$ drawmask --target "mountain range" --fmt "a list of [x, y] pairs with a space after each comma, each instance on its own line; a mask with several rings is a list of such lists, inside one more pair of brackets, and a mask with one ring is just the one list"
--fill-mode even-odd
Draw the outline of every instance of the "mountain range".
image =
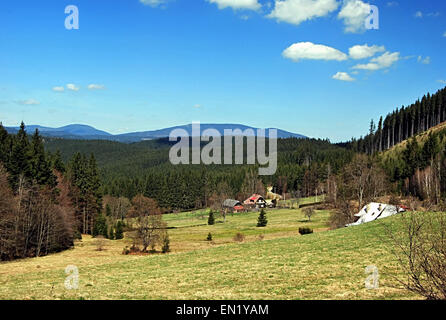
[[[57, 128], [53, 128], [36, 125], [30, 125], [26, 127], [27, 134], [32, 134], [37, 128], [43, 137], [54, 137], [68, 139], [95, 140], [106, 140], [130, 143], [146, 140], [150, 140], [169, 137], [170, 133], [175, 129], [182, 129], [188, 132], [189, 135], [192, 135], [192, 126], [191, 124], [166, 128], [157, 130], [120, 134], [114, 135], [104, 131], [99, 130], [91, 126], [79, 124], [73, 124]], [[225, 129], [236, 130], [234, 129], [239, 129], [243, 131], [247, 129], [253, 129], [256, 136], [258, 128], [237, 124], [200, 124], [201, 133], [202, 132], [207, 129], [216, 129], [223, 137]], [[277, 129], [277, 134], [278, 138], [308, 138], [303, 135], [289, 132], [281, 129]], [[8, 132], [13, 134], [17, 132], [20, 127], [5, 127]], [[268, 128], [266, 132], [268, 134]]]

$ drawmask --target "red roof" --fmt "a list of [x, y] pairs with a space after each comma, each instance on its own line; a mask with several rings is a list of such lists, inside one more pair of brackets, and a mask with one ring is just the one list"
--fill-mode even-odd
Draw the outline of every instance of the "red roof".
[[257, 194], [254, 194], [246, 200], [244, 202], [245, 204], [256, 203], [257, 203], [260, 198], [264, 198], [262, 196]]

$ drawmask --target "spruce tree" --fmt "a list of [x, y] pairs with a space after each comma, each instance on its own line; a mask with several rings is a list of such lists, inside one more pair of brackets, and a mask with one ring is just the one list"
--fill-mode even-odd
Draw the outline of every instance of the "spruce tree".
[[170, 252], [170, 242], [168, 234], [167, 233], [163, 240], [162, 253], [166, 253]]
[[209, 214], [208, 221], [208, 225], [214, 225], [215, 223], [214, 213], [212, 209]]
[[266, 211], [263, 209], [261, 209], [258, 219], [257, 227], [266, 227], [268, 222], [267, 219], [266, 215]]
[[116, 225], [115, 239], [118, 240], [122, 239], [124, 238], [123, 223], [120, 221], [118, 221]]
[[102, 214], [99, 214], [94, 224], [93, 233], [92, 232], [93, 237], [96, 237], [101, 235], [105, 237], [106, 238], [108, 238], [107, 226], [106, 219]]
[[108, 235], [108, 239], [113, 240], [115, 240], [115, 236], [114, 227], [112, 226], [111, 225], [110, 230]]

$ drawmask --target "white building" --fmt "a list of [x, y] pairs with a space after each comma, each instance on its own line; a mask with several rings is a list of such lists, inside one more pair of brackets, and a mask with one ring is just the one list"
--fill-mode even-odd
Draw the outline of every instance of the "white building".
[[401, 212], [406, 211], [393, 205], [384, 204], [380, 203], [370, 203], [363, 208], [359, 213], [355, 214], [355, 218], [356, 217], [360, 218], [354, 223], [346, 225], [347, 227], [352, 226], [359, 225], [365, 223], [392, 216]]

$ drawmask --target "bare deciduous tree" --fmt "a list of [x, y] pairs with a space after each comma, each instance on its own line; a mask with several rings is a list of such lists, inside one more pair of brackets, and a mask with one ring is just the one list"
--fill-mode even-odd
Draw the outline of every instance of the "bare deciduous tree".
[[[446, 213], [409, 213], [400, 215], [400, 226], [386, 225], [392, 251], [405, 274], [405, 277], [398, 278], [399, 282], [408, 290], [416, 293], [430, 300], [446, 300]], [[401, 225], [404, 227], [401, 233]]]
[[156, 246], [162, 242], [165, 237], [166, 229], [166, 225], [163, 220], [162, 215], [156, 201], [152, 199], [145, 197], [141, 195], [133, 197], [132, 202], [133, 206], [128, 213], [129, 218], [134, 218], [136, 225], [136, 233], [134, 236], [134, 245], [142, 245], [142, 252], [146, 252], [149, 247], [154, 250]]

